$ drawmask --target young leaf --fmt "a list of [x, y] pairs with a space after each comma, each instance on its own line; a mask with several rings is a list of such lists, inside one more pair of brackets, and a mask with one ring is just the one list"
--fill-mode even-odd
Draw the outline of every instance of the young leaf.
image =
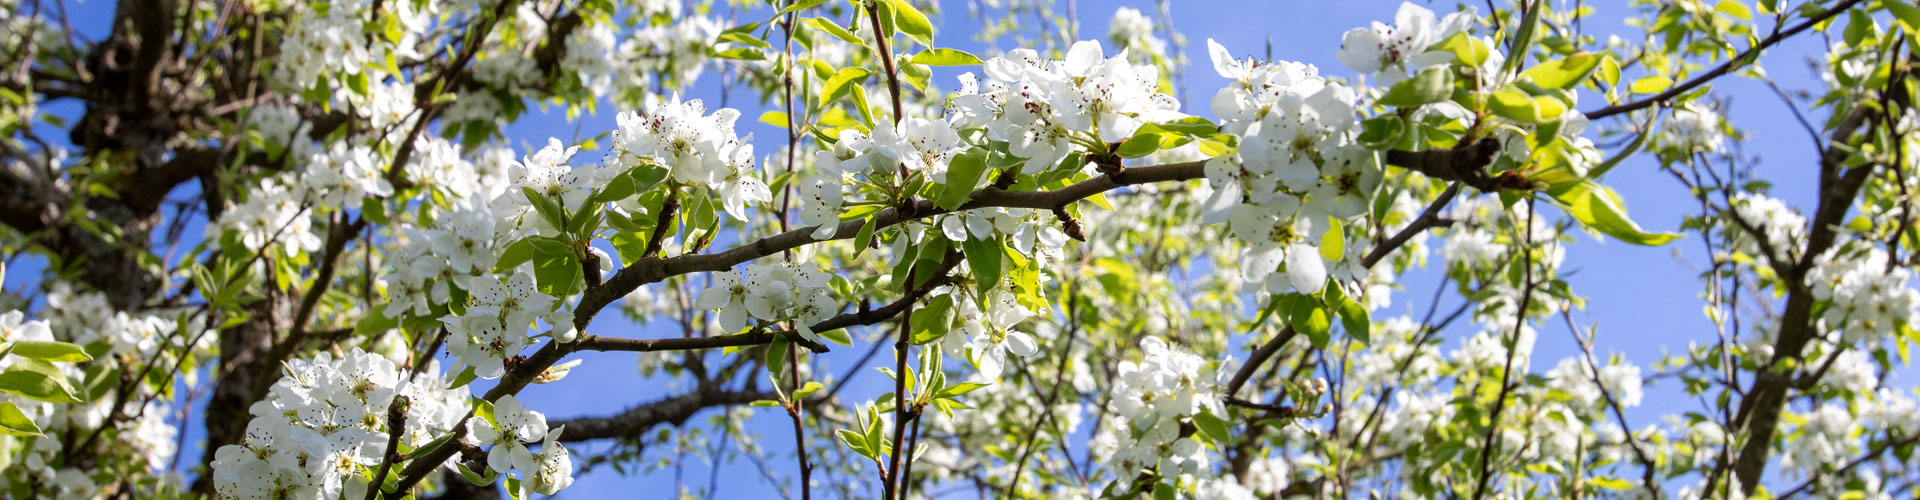
[[960, 50], [945, 48], [934, 48], [916, 54], [910, 59], [910, 63], [934, 66], [966, 66], [981, 65], [982, 61], [972, 54]]
[[1444, 101], [1452, 94], [1453, 84], [1451, 69], [1445, 66], [1436, 66], [1422, 71], [1414, 77], [1398, 83], [1393, 86], [1378, 100], [1379, 104], [1398, 107], [1414, 107]]
[[983, 295], [999, 284], [1003, 275], [1002, 264], [1005, 252], [998, 238], [970, 238], [961, 245], [973, 274], [977, 289]]
[[1565, 209], [1585, 226], [1628, 243], [1647, 246], [1658, 246], [1682, 237], [1677, 233], [1650, 233], [1628, 218], [1624, 204], [1611, 189], [1591, 181], [1584, 181], [1556, 195], [1556, 198]]
[[943, 209], [954, 210], [965, 204], [987, 169], [986, 160], [987, 150], [979, 148], [972, 148], [954, 158], [950, 163], [945, 184], [935, 203]]
[[0, 403], [0, 433], [15, 436], [29, 437], [41, 435], [41, 429], [36, 423], [19, 409], [14, 402]]
[[71, 343], [54, 341], [37, 341], [23, 340], [12, 343], [12, 354], [39, 360], [53, 362], [80, 362], [92, 360], [92, 356], [88, 355], [80, 346]]
[[56, 367], [44, 361], [32, 359], [22, 359], [0, 374], [0, 391], [35, 400], [56, 403], [70, 403], [81, 401], [74, 390], [69, 384], [64, 374]]
[[933, 48], [933, 27], [929, 19], [908, 1], [891, 0], [894, 12], [895, 25], [899, 31], [915, 41], [926, 47]]
[[849, 85], [857, 85], [871, 75], [871, 71], [857, 67], [841, 68], [822, 85], [820, 92], [820, 100], [816, 106], [823, 108], [847, 93]]
[[1608, 57], [1603, 53], [1595, 53], [1582, 51], [1566, 57], [1537, 65], [1522, 73], [1523, 77], [1530, 78], [1533, 83], [1548, 88], [1571, 89], [1577, 86], [1598, 68], [1602, 60]]

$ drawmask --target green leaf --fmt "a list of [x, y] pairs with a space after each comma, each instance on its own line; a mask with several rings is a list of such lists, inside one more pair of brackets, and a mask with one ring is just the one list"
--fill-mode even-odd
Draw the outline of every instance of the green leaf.
[[1618, 478], [1601, 476], [1592, 478], [1591, 477], [1590, 482], [1597, 486], [1608, 489], [1617, 490], [1626, 490], [1635, 488], [1634, 484], [1628, 481]]
[[1345, 243], [1342, 225], [1336, 219], [1328, 219], [1333, 225], [1322, 235], [1319, 247], [1319, 254], [1325, 260], [1331, 262], [1340, 262], [1345, 253]]
[[1535, 124], [1543, 122], [1541, 111], [1533, 98], [1524, 91], [1514, 88], [1508, 88], [1493, 93], [1490, 97], [1489, 104], [1496, 115], [1524, 123]]
[[1509, 73], [1518, 68], [1520, 64], [1532, 58], [1528, 57], [1542, 13], [1546, 10], [1546, 6], [1536, 2], [1525, 7], [1521, 23], [1516, 28], [1511, 47], [1507, 52], [1509, 56], [1503, 63], [1502, 73]]
[[861, 433], [846, 429], [837, 429], [836, 435], [841, 443], [862, 456], [871, 459], [875, 456], [873, 452], [867, 449], [865, 442], [865, 438]]
[[1307, 335], [1314, 346], [1324, 348], [1328, 340], [1328, 331], [1331, 325], [1324, 305], [1316, 298], [1308, 296], [1299, 296], [1293, 303], [1289, 315], [1289, 321], [1296, 331]]
[[[1739, 0], [1723, 0], [1714, 7], [1716, 11], [1739, 19], [1743, 21], [1752, 21], [1752, 10]], [[1900, 0], [1891, 0], [1891, 3], [1899, 3]]]
[[600, 187], [591, 198], [589, 203], [607, 203], [619, 201], [637, 194], [635, 180], [629, 175], [619, 175], [614, 177], [605, 185]]
[[399, 317], [390, 318], [385, 314], [376, 308], [363, 316], [355, 325], [352, 335], [357, 337], [377, 333], [382, 333], [400, 326]]
[[920, 44], [929, 48], [933, 48], [933, 27], [929, 19], [908, 1], [890, 0], [895, 13], [894, 19], [896, 27], [899, 31]]
[[795, 399], [801, 399], [823, 388], [823, 385], [817, 381], [809, 381], [802, 386], [799, 390], [795, 391], [792, 397]]
[[1152, 130], [1147, 126], [1142, 126], [1135, 135], [1123, 142], [1115, 152], [1123, 158], [1140, 158], [1158, 151], [1162, 141], [1161, 134]]
[[1405, 132], [1406, 128], [1406, 121], [1396, 114], [1385, 114], [1367, 120], [1362, 123], [1362, 132], [1356, 140], [1371, 149], [1384, 149], [1397, 143]]
[[997, 238], [982, 239], [978, 238], [970, 238], [962, 244], [966, 258], [974, 276], [976, 287], [982, 296], [999, 284], [1003, 276], [1003, 262], [1005, 255], [1004, 248]]
[[1160, 130], [1191, 137], [1211, 137], [1219, 134], [1219, 125], [1203, 117], [1191, 116], [1176, 120], [1151, 124], [1149, 125]]
[[1153, 496], [1154, 500], [1176, 500], [1178, 493], [1173, 485], [1162, 482], [1154, 483], [1153, 490]]
[[779, 111], [772, 111], [770, 110], [762, 113], [758, 119], [759, 122], [768, 125], [781, 128], [787, 128], [789, 117], [785, 112]]
[[764, 352], [765, 364], [771, 374], [778, 376], [784, 375], [787, 356], [787, 350], [791, 348], [789, 340], [784, 336], [776, 336]]
[[39, 360], [53, 362], [80, 362], [93, 360], [92, 356], [88, 355], [82, 347], [71, 343], [54, 341], [37, 341], [23, 340], [12, 343], [12, 354]]
[[1209, 412], [1204, 411], [1193, 416], [1193, 422], [1202, 434], [1216, 443], [1227, 443], [1231, 436], [1226, 422]]
[[712, 57], [718, 59], [728, 59], [754, 61], [765, 60], [767, 55], [762, 51], [757, 49], [746, 47], [741, 47], [715, 52]]
[[1920, 31], [1920, 7], [1916, 7], [1910, 0], [1886, 0], [1882, 3], [1909, 32]]
[[973, 190], [988, 169], [986, 161], [987, 150], [980, 148], [971, 148], [951, 160], [946, 176], [946, 181], [935, 203], [940, 207], [949, 210], [957, 209], [968, 201]]
[[1464, 30], [1434, 45], [1433, 49], [1452, 53], [1456, 60], [1470, 67], [1479, 68], [1491, 57], [1491, 48], [1484, 42], [1471, 36]]
[[770, 49], [771, 45], [763, 41], [744, 32], [727, 32], [721, 34], [716, 40], [716, 42], [732, 42], [766, 49]]
[[1438, 66], [1424, 69], [1414, 77], [1398, 83], [1391, 87], [1377, 102], [1382, 105], [1409, 108], [1444, 101], [1452, 94], [1453, 84], [1451, 68], [1446, 66]]
[[911, 340], [914, 345], [925, 345], [939, 340], [949, 333], [954, 315], [952, 294], [944, 294], [929, 300], [926, 306], [912, 312], [910, 327], [912, 333]]
[[63, 373], [56, 367], [44, 361], [32, 359], [22, 359], [0, 374], [0, 391], [36, 400], [57, 403], [68, 403], [81, 401]]
[[977, 389], [985, 387], [990, 384], [971, 382], [962, 382], [962, 383], [951, 385], [941, 389], [935, 395], [935, 399], [950, 399], [973, 391]]
[[1366, 306], [1351, 297], [1347, 297], [1338, 287], [1328, 287], [1339, 295], [1339, 317], [1343, 327], [1349, 337], [1359, 341], [1364, 344], [1371, 345], [1371, 326], [1370, 313]]
[[831, 331], [816, 332], [816, 335], [828, 341], [844, 346], [851, 346], [851, 339], [848, 333], [843, 329], [829, 330]]
[[821, 97], [817, 106], [823, 108], [847, 93], [849, 85], [857, 85], [871, 75], [871, 71], [857, 67], [841, 68], [822, 85], [820, 92]]
[[790, 13], [813, 8], [825, 3], [829, 0], [803, 0], [795, 2], [787, 7], [777, 12], [774, 17], [778, 17]]
[[1618, 84], [1621, 72], [1621, 68], [1619, 64], [1616, 60], [1610, 57], [1603, 57], [1597, 71], [1599, 75], [1600, 80], [1610, 89]]
[[862, 119], [862, 123], [869, 128], [872, 128], [875, 124], [873, 107], [869, 103], [868, 98], [863, 86], [859, 85], [851, 85], [851, 94], [855, 105]]
[[750, 406], [759, 407], [775, 407], [782, 406], [780, 402], [772, 400], [757, 400], [750, 403]]
[[1607, 58], [1606, 54], [1581, 51], [1569, 56], [1537, 65], [1522, 73], [1523, 77], [1530, 78], [1532, 82], [1543, 87], [1565, 89], [1575, 88], [1598, 68], [1602, 60]]
[[959, 50], [947, 48], [934, 48], [916, 54], [910, 59], [910, 63], [932, 66], [966, 66], [981, 65], [982, 61], [973, 54]]
[[1659, 246], [1679, 238], [1681, 234], [1668, 232], [1654, 233], [1648, 232], [1628, 218], [1624, 203], [1615, 192], [1603, 185], [1590, 181], [1583, 181], [1554, 196], [1567, 212], [1589, 228], [1628, 243], [1647, 246]]
[[555, 229], [567, 228], [565, 210], [532, 189], [527, 187], [522, 187], [523, 193], [539, 214], [544, 219]]
[[42, 432], [39, 426], [12, 402], [0, 403], [0, 432], [8, 435], [25, 437], [40, 436]]
[[866, 249], [872, 245], [876, 229], [877, 217], [868, 216], [856, 236], [855, 241], [856, 246], [854, 256], [857, 257]]
[[472, 366], [466, 366], [449, 384], [449, 389], [457, 389], [465, 386], [477, 378], [477, 375]]
[[656, 165], [643, 165], [634, 168], [627, 174], [634, 179], [634, 193], [646, 193], [665, 180], [669, 173], [667, 169]]
[[532, 242], [533, 237], [518, 240], [508, 245], [502, 252], [492, 272], [499, 273], [505, 272], [531, 260], [535, 253], [535, 248]]
[[831, 20], [815, 17], [804, 19], [805, 24], [854, 45], [864, 45], [865, 42], [860, 38]]
[[[541, 252], [534, 260], [537, 287], [543, 293], [563, 299], [577, 293], [583, 272], [576, 256], [570, 251], [564, 252]], [[508, 325], [512, 328], [521, 325]]]
[[1636, 94], [1652, 94], [1664, 91], [1673, 85], [1673, 80], [1667, 76], [1657, 75], [1653, 75], [1638, 79], [1631, 84], [1630, 91]]

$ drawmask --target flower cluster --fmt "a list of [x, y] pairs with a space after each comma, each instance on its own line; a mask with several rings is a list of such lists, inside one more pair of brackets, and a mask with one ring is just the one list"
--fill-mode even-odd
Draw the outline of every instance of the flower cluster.
[[1721, 116], [1713, 110], [1692, 104], [1676, 108], [1666, 123], [1663, 132], [1655, 138], [1655, 145], [1665, 153], [1671, 156], [1685, 157], [1697, 153], [1716, 153], [1721, 151], [1726, 137], [1722, 129]]
[[[1572, 397], [1568, 405], [1581, 414], [1588, 415], [1604, 410], [1608, 397], [1622, 408], [1631, 408], [1639, 405], [1643, 398], [1642, 382], [1639, 367], [1631, 364], [1613, 364], [1600, 368], [1597, 374], [1582, 360], [1575, 358], [1566, 358], [1547, 373], [1548, 388], [1566, 393]], [[1594, 385], [1597, 378], [1601, 385]]]
[[1124, 361], [1120, 363], [1113, 385], [1111, 406], [1115, 422], [1098, 430], [1093, 443], [1095, 454], [1101, 456], [1116, 471], [1130, 472], [1150, 468], [1165, 460], [1177, 469], [1160, 471], [1164, 475], [1188, 474], [1196, 475], [1208, 470], [1210, 461], [1201, 444], [1191, 437], [1181, 437], [1180, 424], [1201, 413], [1224, 414], [1223, 401], [1219, 399], [1218, 386], [1226, 371], [1209, 365], [1199, 356], [1172, 347], [1158, 337], [1146, 337], [1140, 343], [1144, 356], [1143, 362]]
[[643, 90], [649, 87], [647, 75], [656, 75], [667, 88], [684, 88], [695, 83], [704, 70], [717, 39], [726, 27], [719, 18], [709, 15], [691, 15], [682, 13], [680, 1], [653, 1], [641, 6], [637, 10], [650, 16], [653, 21], [629, 34], [619, 46], [617, 54], [626, 65], [615, 67], [636, 68], [623, 72], [631, 76], [624, 81], [616, 79], [616, 88]]
[[[876, 124], [870, 136], [851, 129], [842, 131], [834, 145], [834, 164], [826, 167], [826, 171], [841, 171], [883, 178], [901, 171], [925, 176], [938, 182], [944, 182], [949, 162], [964, 149], [955, 128], [947, 122], [909, 116], [895, 123], [883, 122]], [[827, 158], [816, 155], [821, 161]]]
[[[275, 81], [284, 88], [299, 90], [313, 88], [319, 78], [340, 75], [359, 75], [372, 59], [365, 40], [363, 25], [365, 17], [353, 2], [331, 6], [322, 13], [310, 10], [300, 15], [281, 41], [274, 69]], [[337, 82], [334, 87], [345, 87]]]
[[1800, 416], [1804, 421], [1786, 444], [1781, 457], [1781, 467], [1788, 475], [1798, 477], [1812, 477], [1822, 473], [1823, 468], [1836, 464], [1843, 464], [1859, 453], [1858, 431], [1861, 423], [1858, 418], [1844, 403], [1830, 402], [1808, 413]]
[[1897, 326], [1910, 321], [1920, 300], [1920, 291], [1909, 286], [1913, 272], [1909, 267], [1900, 265], [1888, 266], [1888, 255], [1881, 248], [1871, 247], [1863, 251], [1847, 251], [1843, 248], [1836, 248], [1818, 257], [1807, 277], [1807, 283], [1816, 299], [1832, 302], [1822, 316], [1826, 328], [1840, 331], [1846, 341], [1876, 343], [1893, 335]]
[[[337, 359], [325, 351], [312, 360], [289, 360], [285, 376], [273, 385], [268, 396], [253, 406], [243, 442], [218, 448], [212, 467], [215, 492], [223, 498], [353, 498], [364, 496], [370, 471], [386, 457], [389, 433], [400, 433], [400, 443], [416, 447], [450, 431], [465, 412], [467, 393], [450, 387], [433, 365], [410, 378], [390, 360], [356, 348]], [[404, 404], [404, 427], [392, 429], [388, 416], [391, 405]]]
[[685, 185], [703, 187], [720, 196], [726, 211], [737, 219], [745, 220], [744, 205], [749, 202], [770, 202], [772, 193], [756, 171], [751, 145], [735, 135], [734, 125], [740, 114], [737, 109], [723, 108], [709, 115], [699, 99], [682, 101], [676, 97], [668, 101], [651, 103], [640, 112], [623, 112], [617, 117], [618, 127], [613, 136], [613, 149], [605, 161], [608, 167], [620, 173], [649, 162], [668, 168], [674, 181]]
[[345, 141], [335, 143], [327, 152], [316, 152], [311, 155], [305, 176], [299, 186], [307, 191], [300, 197], [323, 208], [348, 208], [368, 197], [375, 196], [387, 196], [392, 194], [392, 186], [383, 176], [382, 166], [376, 164], [375, 155], [370, 147], [351, 145]]
[[1134, 56], [1133, 61], [1140, 63], [1154, 63], [1153, 58], [1161, 57], [1167, 53], [1167, 42], [1155, 34], [1155, 27], [1153, 21], [1140, 11], [1130, 7], [1119, 7], [1115, 12], [1109, 23], [1109, 38], [1123, 49], [1125, 54]]
[[1158, 92], [1159, 70], [1156, 65], [1131, 63], [1125, 51], [1108, 59], [1098, 41], [1080, 41], [1071, 46], [1063, 60], [1043, 60], [1035, 50], [1020, 48], [986, 61], [984, 71], [989, 80], [983, 88], [971, 73], [962, 75], [962, 91], [950, 99], [956, 111], [954, 125], [962, 128], [985, 127], [988, 139], [1008, 142], [1011, 155], [1027, 159], [1025, 169], [1031, 173], [1046, 170], [1067, 156], [1078, 145], [1119, 143], [1131, 137], [1142, 124], [1180, 119], [1178, 100]]
[[[1732, 234], [1732, 249], [1745, 254], [1767, 259], [1781, 259], [1791, 261], [1797, 258], [1795, 254], [1806, 237], [1807, 221], [1804, 217], [1780, 200], [1760, 194], [1743, 192], [1735, 195], [1732, 201], [1732, 216], [1737, 218], [1734, 227], [1729, 229]], [[1782, 255], [1769, 255], [1769, 252], [1787, 252]]]
[[[1296, 62], [1268, 62], [1235, 59], [1225, 47], [1208, 40], [1216, 72], [1234, 81], [1213, 97], [1212, 110], [1223, 119], [1223, 130], [1241, 138], [1239, 151], [1207, 161], [1205, 174], [1215, 190], [1206, 205], [1203, 219], [1210, 223], [1228, 222], [1235, 237], [1249, 246], [1241, 258], [1241, 276], [1252, 286], [1264, 283], [1269, 292], [1280, 293], [1291, 287], [1307, 294], [1321, 290], [1327, 277], [1326, 264], [1317, 248], [1321, 236], [1338, 221], [1352, 220], [1368, 214], [1371, 194], [1380, 185], [1383, 173], [1376, 154], [1357, 144], [1359, 94], [1353, 89], [1321, 77], [1316, 67]], [[1274, 273], [1284, 261], [1286, 269], [1285, 280]]]
[[491, 275], [476, 276], [468, 282], [471, 301], [464, 314], [444, 316], [441, 320], [448, 332], [447, 351], [473, 369], [476, 375], [487, 378], [499, 377], [503, 372], [505, 360], [514, 356], [530, 344], [531, 340], [527, 333], [536, 320], [544, 319], [555, 328], [552, 333], [556, 341], [571, 341], [577, 334], [569, 315], [554, 315], [558, 299], [539, 291], [532, 276], [522, 271], [511, 274], [503, 281]]
[[[991, 290], [979, 301], [959, 301], [956, 316], [961, 318], [970, 341], [964, 347], [966, 358], [974, 361], [982, 377], [996, 381], [1005, 370], [1008, 354], [1023, 357], [1033, 357], [1040, 351], [1033, 335], [1013, 328], [1035, 315], [1032, 311], [1017, 303], [1013, 294], [1003, 286]], [[958, 336], [948, 336], [957, 340]]]
[[1440, 250], [1442, 256], [1451, 265], [1463, 265], [1470, 269], [1485, 269], [1499, 264], [1509, 250], [1510, 239], [1500, 237], [1500, 230], [1505, 224], [1509, 214], [1505, 205], [1495, 196], [1484, 196], [1459, 200], [1450, 209], [1450, 217], [1456, 222], [1448, 231], [1448, 235]]
[[[803, 337], [818, 342], [818, 338], [811, 326], [839, 312], [839, 305], [832, 300], [828, 286], [830, 278], [827, 274], [791, 263], [768, 262], [752, 264], [741, 270], [715, 274], [712, 285], [700, 292], [694, 306], [704, 309], [718, 309], [720, 326], [728, 332], [737, 332], [745, 328], [751, 319], [769, 323], [792, 320], [798, 333]], [[805, 258], [795, 262], [806, 262]]]
[[1475, 19], [1475, 13], [1471, 9], [1446, 15], [1436, 21], [1435, 13], [1428, 9], [1411, 3], [1402, 3], [1395, 15], [1395, 25], [1389, 26], [1375, 21], [1370, 27], [1354, 28], [1343, 35], [1342, 46], [1336, 53], [1336, 58], [1344, 65], [1363, 74], [1378, 74], [1380, 86], [1390, 86], [1429, 66], [1451, 62], [1454, 56], [1443, 51], [1429, 50], [1432, 45], [1467, 29]]
[[[487, 468], [502, 475], [516, 470], [524, 476], [521, 484], [524, 489], [548, 495], [553, 494], [573, 483], [570, 453], [557, 441], [565, 426], [550, 429], [544, 415], [537, 411], [527, 410], [512, 394], [495, 401], [490, 419], [484, 416], [470, 417], [467, 422], [467, 439], [480, 445], [492, 445], [487, 454]], [[541, 442], [541, 449], [537, 454], [528, 448], [527, 443]], [[516, 497], [528, 497], [524, 492], [516, 492]]]

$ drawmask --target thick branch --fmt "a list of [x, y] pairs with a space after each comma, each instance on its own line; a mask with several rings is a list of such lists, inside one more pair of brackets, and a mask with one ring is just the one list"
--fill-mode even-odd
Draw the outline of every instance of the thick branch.
[[1424, 174], [1429, 177], [1445, 180], [1457, 181], [1485, 192], [1493, 192], [1501, 190], [1532, 190], [1532, 184], [1519, 177], [1488, 175], [1485, 168], [1501, 150], [1500, 141], [1490, 138], [1483, 138], [1476, 142], [1447, 149], [1413, 151], [1391, 150], [1386, 153], [1386, 163], [1398, 166]]
[[618, 414], [599, 417], [583, 417], [551, 422], [549, 427], [556, 428], [565, 425], [559, 440], [566, 442], [579, 442], [599, 439], [637, 436], [660, 424], [680, 425], [702, 410], [713, 407], [743, 404], [777, 397], [773, 392], [724, 390], [712, 384], [690, 393], [673, 396], [632, 407]]

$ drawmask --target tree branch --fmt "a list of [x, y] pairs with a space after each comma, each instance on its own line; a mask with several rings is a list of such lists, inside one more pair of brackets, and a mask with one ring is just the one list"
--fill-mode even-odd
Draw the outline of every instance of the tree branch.
[[617, 414], [599, 417], [581, 417], [551, 422], [550, 428], [566, 427], [559, 439], [564, 442], [578, 442], [609, 438], [637, 436], [660, 424], [680, 425], [702, 410], [713, 407], [743, 404], [776, 397], [775, 393], [763, 391], [741, 391], [725, 390], [716, 385], [704, 385], [693, 392], [669, 397], [637, 405]]
[[1821, 23], [1858, 4], [1862, 0], [1844, 0], [1829, 9], [1786, 30], [1776, 32], [1717, 67], [1656, 95], [1642, 99], [1585, 112], [1586, 117], [1590, 120], [1596, 120], [1649, 107], [1657, 103], [1668, 101], [1712, 80], [1729, 73], [1738, 66], [1743, 66], [1757, 59], [1760, 52], [1815, 25]]

